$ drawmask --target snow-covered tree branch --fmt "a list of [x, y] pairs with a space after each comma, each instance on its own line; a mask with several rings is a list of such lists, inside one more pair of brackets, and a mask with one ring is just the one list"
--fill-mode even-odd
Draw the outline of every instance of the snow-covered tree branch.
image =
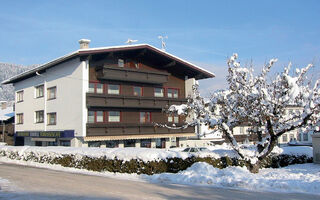
[[[181, 115], [187, 115], [192, 116], [192, 120], [186, 124], [186, 126], [204, 123], [211, 127], [216, 127], [223, 132], [239, 156], [248, 161], [252, 172], [258, 171], [260, 162], [270, 154], [276, 144], [279, 137], [283, 134], [289, 131], [300, 128], [304, 131], [317, 131], [320, 117], [320, 80], [316, 80], [313, 87], [307, 77], [307, 72], [311, 69], [312, 64], [307, 65], [304, 69], [296, 69], [294, 73], [291, 73], [291, 63], [280, 73], [275, 76], [270, 77], [270, 70], [278, 60], [272, 58], [263, 68], [259, 75], [254, 75], [252, 68], [241, 67], [238, 61], [238, 55], [234, 54], [228, 61], [228, 76], [227, 74], [228, 89], [214, 93], [209, 101], [205, 101], [200, 95], [198, 91], [198, 85], [194, 85], [194, 95], [188, 99], [188, 103], [184, 105], [173, 105], [167, 111]], [[250, 154], [238, 144], [233, 133], [233, 128], [241, 125], [245, 123], [251, 127], [250, 132], [257, 135], [258, 141], [255, 145], [256, 152]], [[287, 113], [288, 108], [293, 106], [301, 108], [302, 112], [296, 113]]]

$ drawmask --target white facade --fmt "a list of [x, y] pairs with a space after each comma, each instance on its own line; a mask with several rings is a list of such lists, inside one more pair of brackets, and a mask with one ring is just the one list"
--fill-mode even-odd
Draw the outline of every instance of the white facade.
[[[16, 93], [23, 90], [23, 102], [17, 102], [17, 94], [16, 97], [16, 103], [15, 110], [16, 114], [23, 113], [23, 124], [15, 124], [15, 131], [53, 131], [74, 130], [74, 137], [81, 137], [85, 136], [87, 115], [85, 101], [85, 97], [88, 86], [88, 64], [85, 60], [81, 62], [79, 57], [78, 57], [57, 65], [52, 68], [46, 69], [46, 71], [42, 73], [38, 72], [37, 75], [14, 84]], [[56, 87], [56, 98], [48, 101], [47, 90], [49, 87]], [[48, 125], [47, 120], [47, 113], [56, 113], [56, 125]], [[42, 123], [36, 123], [35, 119], [36, 115], [34, 112], [44, 110], [44, 119]], [[44, 85], [44, 96], [36, 99], [36, 86], [40, 85]], [[72, 146], [79, 146], [79, 144], [74, 138], [72, 141]], [[34, 145], [32, 140], [25, 139], [26, 144]]]

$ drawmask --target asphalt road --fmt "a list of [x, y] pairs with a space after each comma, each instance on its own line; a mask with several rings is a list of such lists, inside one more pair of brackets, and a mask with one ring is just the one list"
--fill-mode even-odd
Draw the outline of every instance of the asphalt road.
[[165, 185], [116, 179], [103, 177], [69, 173], [58, 171], [16, 165], [0, 163], [0, 177], [9, 180], [14, 188], [14, 192], [8, 192], [3, 188], [0, 192], [0, 199], [15, 199], [13, 200], [30, 199], [34, 200], [43, 199], [64, 199], [68, 200], [75, 199], [85, 199], [94, 200], [109, 199], [113, 200], [124, 199], [182, 199], [190, 200], [199, 199], [206, 199], [229, 200], [233, 199], [246, 200], [257, 199], [261, 200], [280, 199], [288, 199], [292, 200], [301, 199], [306, 199], [310, 200], [315, 199], [319, 200], [320, 196], [301, 194], [289, 194], [252, 192], [206, 187], [175, 185]]

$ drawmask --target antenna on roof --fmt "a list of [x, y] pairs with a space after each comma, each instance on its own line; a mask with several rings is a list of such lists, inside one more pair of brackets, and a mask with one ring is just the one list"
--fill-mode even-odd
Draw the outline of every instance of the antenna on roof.
[[161, 49], [164, 51], [166, 51], [166, 42], [165, 44], [164, 39], [168, 39], [168, 36], [158, 36], [158, 39], [161, 39]]
[[129, 38], [125, 43], [131, 45], [133, 43], [137, 42], [139, 40], [133, 40]]

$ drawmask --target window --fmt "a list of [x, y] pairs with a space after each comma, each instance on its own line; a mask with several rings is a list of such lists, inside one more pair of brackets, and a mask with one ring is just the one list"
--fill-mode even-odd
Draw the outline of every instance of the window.
[[56, 113], [47, 113], [47, 124], [50, 125], [56, 125], [56, 120], [57, 116], [56, 118]]
[[38, 111], [36, 111], [35, 114], [36, 115], [35, 122], [38, 123], [43, 123], [44, 121], [44, 111], [42, 110]]
[[118, 59], [118, 66], [120, 67], [124, 67], [124, 60], [122, 59]]
[[154, 96], [157, 97], [164, 97], [164, 92], [163, 88], [155, 88], [154, 91]]
[[303, 133], [303, 141], [308, 141], [308, 133]]
[[44, 85], [40, 85], [35, 87], [36, 92], [35, 96], [37, 97], [35, 98], [39, 98], [44, 96]]
[[17, 103], [20, 102], [24, 101], [23, 100], [23, 93], [25, 92], [22, 91], [20, 91], [16, 93], [16, 99]]
[[102, 94], [103, 92], [103, 84], [99, 83], [96, 83], [96, 93], [98, 93]]
[[178, 89], [174, 89], [170, 88], [168, 89], [167, 90], [167, 97], [170, 98], [178, 98]]
[[108, 122], [120, 122], [120, 112], [118, 111], [109, 111], [108, 114]]
[[89, 83], [89, 93], [95, 93], [95, 83]]
[[88, 111], [88, 123], [94, 123], [95, 121], [95, 112], [93, 111]]
[[283, 143], [284, 142], [288, 142], [287, 135], [286, 134], [282, 136]]
[[16, 124], [23, 124], [23, 113], [20, 113], [16, 115]]
[[169, 115], [168, 118], [168, 122], [171, 123], [179, 123], [179, 116], [177, 115]]
[[142, 87], [134, 86], [133, 89], [133, 95], [136, 96], [142, 96], [143, 94], [143, 92]]
[[120, 86], [119, 85], [115, 85], [109, 84], [108, 87], [108, 94], [120, 94]]
[[104, 112], [102, 111], [96, 111], [96, 122], [104, 122]]
[[140, 142], [140, 147], [145, 148], [151, 148], [151, 139], [141, 139]]
[[151, 113], [149, 112], [140, 112], [140, 123], [147, 123], [151, 122]]
[[51, 87], [47, 89], [47, 94], [48, 92], [47, 97], [48, 95], [48, 100], [55, 99], [56, 97], [56, 87]]
[[60, 140], [60, 146], [71, 146], [70, 140]]
[[96, 83], [92, 82], [90, 83], [89, 84], [89, 91], [87, 92], [92, 93], [97, 93], [101, 94], [104, 93], [104, 84], [100, 83]]

